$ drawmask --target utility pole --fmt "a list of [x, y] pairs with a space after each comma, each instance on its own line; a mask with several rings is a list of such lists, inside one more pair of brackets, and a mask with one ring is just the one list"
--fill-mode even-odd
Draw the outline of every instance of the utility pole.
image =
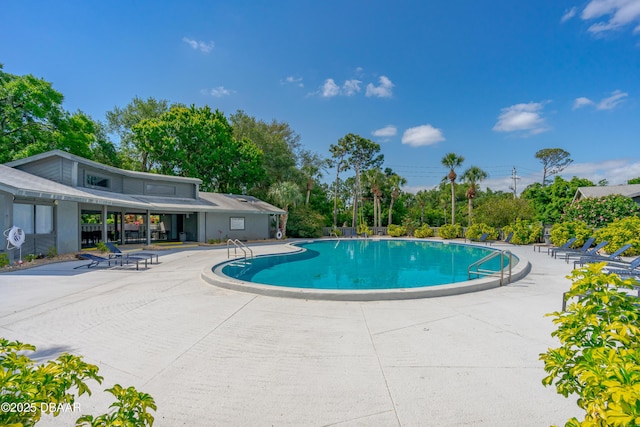
[[516, 167], [514, 166], [512, 170], [512, 179], [513, 183], [510, 187], [513, 191], [514, 199], [518, 198], [517, 197], [517, 180], [521, 179], [517, 175]]

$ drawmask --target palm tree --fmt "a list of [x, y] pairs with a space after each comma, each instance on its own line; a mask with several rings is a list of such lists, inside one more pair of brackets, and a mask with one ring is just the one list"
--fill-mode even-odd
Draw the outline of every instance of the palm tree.
[[452, 218], [451, 225], [455, 224], [455, 181], [457, 177], [455, 170], [456, 168], [461, 166], [464, 161], [464, 157], [458, 155], [452, 152], [445, 155], [441, 161], [442, 165], [449, 168], [449, 172], [446, 178], [451, 184], [451, 193], [452, 197], [451, 204], [452, 208], [451, 217]]
[[469, 187], [466, 192], [466, 196], [468, 200], [468, 225], [470, 226], [472, 222], [472, 200], [475, 198], [477, 190], [477, 184], [488, 177], [488, 174], [483, 170], [476, 166], [472, 166], [463, 173], [462, 178], [463, 181], [469, 184]]
[[382, 188], [384, 185], [386, 177], [379, 168], [373, 168], [365, 171], [363, 175], [366, 184], [372, 193], [374, 205], [374, 227], [381, 227], [381, 206]]
[[310, 196], [315, 180], [322, 178], [323, 174], [323, 171], [327, 165], [327, 160], [322, 158], [321, 156], [308, 150], [305, 150], [300, 153], [300, 160], [301, 166], [300, 168], [306, 179], [306, 191], [305, 206], [309, 205]]
[[425, 208], [427, 204], [430, 200], [430, 195], [428, 194], [430, 193], [425, 190], [421, 190], [417, 192], [415, 196], [415, 200], [418, 204], [419, 205], [421, 210], [420, 225], [424, 225], [424, 218]]
[[391, 174], [388, 178], [391, 189], [391, 197], [389, 211], [388, 225], [392, 225], [392, 211], [394, 203], [397, 199], [400, 194], [400, 187], [407, 184], [406, 179], [396, 174]]
[[288, 218], [289, 207], [293, 205], [294, 206], [301, 201], [302, 197], [299, 187], [294, 183], [287, 181], [283, 182], [276, 182], [269, 188], [268, 195], [269, 199], [273, 201], [278, 206], [286, 212], [280, 218], [281, 223], [280, 230], [284, 237], [286, 234], [286, 226]]

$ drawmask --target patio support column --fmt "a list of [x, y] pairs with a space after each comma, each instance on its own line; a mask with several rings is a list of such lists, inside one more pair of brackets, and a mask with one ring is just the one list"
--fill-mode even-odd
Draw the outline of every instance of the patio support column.
[[151, 230], [150, 223], [151, 225], [150, 216], [151, 215], [150, 210], [147, 210], [146, 213], [145, 225], [146, 243], [147, 246], [151, 245]]
[[102, 219], [102, 229], [101, 231], [102, 237], [101, 241], [106, 243], [108, 239], [107, 224], [107, 206], [103, 204], [101, 213]]
[[120, 245], [124, 245], [125, 239], [125, 231], [124, 227], [125, 221], [124, 219], [125, 215], [125, 211], [124, 209], [120, 211], [119, 222], [119, 241]]

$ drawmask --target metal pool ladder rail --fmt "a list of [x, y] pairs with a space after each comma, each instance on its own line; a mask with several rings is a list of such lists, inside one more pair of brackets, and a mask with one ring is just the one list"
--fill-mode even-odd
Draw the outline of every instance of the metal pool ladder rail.
[[244, 256], [244, 259], [247, 259], [247, 255], [249, 252], [251, 260], [254, 256], [252, 250], [242, 243], [240, 240], [236, 239], [228, 239], [227, 242], [227, 248], [228, 258], [230, 258], [230, 244], [234, 244], [234, 256], [237, 257], [237, 249], [239, 249], [243, 252]]
[[[511, 283], [513, 256], [512, 252], [508, 250], [504, 250], [500, 251], [495, 251], [481, 259], [468, 266], [468, 277], [470, 281], [472, 274], [479, 276], [484, 275], [486, 276], [500, 273], [500, 286], [504, 286], [504, 274], [505, 268], [504, 263], [505, 257], [509, 257], [508, 270], [508, 283]], [[500, 256], [500, 269], [499, 271], [483, 269], [480, 268], [481, 265], [498, 256]], [[472, 271], [473, 267], [477, 270]]]

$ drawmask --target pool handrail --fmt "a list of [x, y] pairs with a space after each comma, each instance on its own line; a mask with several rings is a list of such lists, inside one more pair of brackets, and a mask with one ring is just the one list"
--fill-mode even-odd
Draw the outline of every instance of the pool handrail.
[[238, 239], [228, 239], [227, 242], [227, 250], [228, 258], [230, 258], [230, 244], [234, 244], [234, 256], [237, 257], [237, 250], [238, 248], [242, 251], [244, 255], [244, 259], [247, 259], [247, 250], [250, 254], [250, 259], [254, 258], [253, 252], [250, 248], [245, 245]]
[[[492, 275], [500, 272], [500, 286], [504, 286], [504, 269], [505, 271], [504, 260], [507, 255], [509, 258], [508, 283], [512, 283], [511, 282], [513, 259], [513, 255], [511, 251], [504, 249], [506, 250], [495, 251], [479, 260], [469, 265], [468, 270], [468, 277], [471, 281], [471, 275], [475, 274], [479, 276], [482, 275]], [[480, 269], [479, 266], [484, 263], [500, 255], [500, 271], [486, 270]], [[475, 266], [476, 271], [472, 272], [471, 269]]]

